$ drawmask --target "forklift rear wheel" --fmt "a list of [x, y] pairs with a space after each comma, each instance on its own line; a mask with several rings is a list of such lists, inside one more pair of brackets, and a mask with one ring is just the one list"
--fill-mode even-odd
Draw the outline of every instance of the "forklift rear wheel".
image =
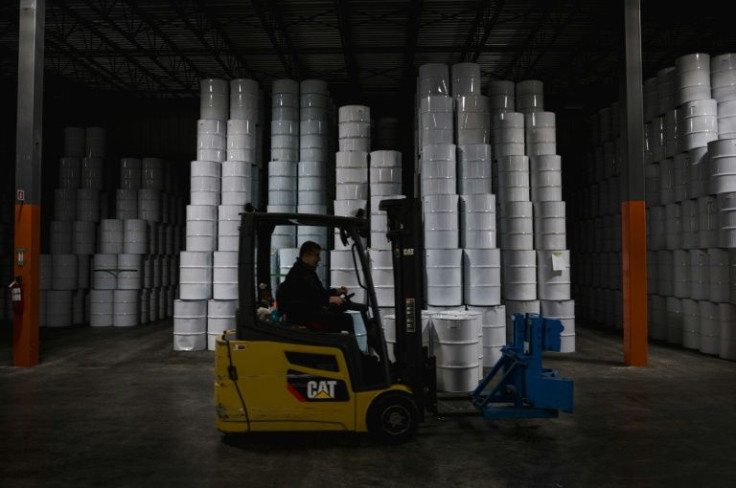
[[367, 414], [367, 426], [370, 433], [380, 441], [392, 444], [399, 444], [412, 438], [417, 430], [417, 421], [418, 413], [416, 404], [409, 395], [398, 393], [388, 393], [375, 400], [370, 407]]

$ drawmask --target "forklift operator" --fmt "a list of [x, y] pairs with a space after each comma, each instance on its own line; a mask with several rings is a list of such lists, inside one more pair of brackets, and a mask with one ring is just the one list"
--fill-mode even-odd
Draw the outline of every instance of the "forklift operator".
[[354, 332], [352, 317], [341, 310], [346, 300], [341, 296], [347, 292], [347, 288], [343, 287], [327, 290], [319, 279], [316, 271], [320, 258], [321, 247], [318, 243], [311, 241], [305, 241], [300, 248], [299, 256], [288, 273], [283, 283], [278, 287], [276, 299], [277, 305], [286, 322], [305, 326], [314, 331], [335, 332]]

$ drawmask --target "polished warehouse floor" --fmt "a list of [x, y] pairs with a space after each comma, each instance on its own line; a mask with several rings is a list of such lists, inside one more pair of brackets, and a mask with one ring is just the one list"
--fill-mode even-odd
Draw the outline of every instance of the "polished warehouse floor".
[[214, 426], [213, 397], [213, 352], [172, 352], [170, 321], [132, 328], [42, 329], [42, 364], [26, 369], [11, 367], [9, 327], [0, 332], [0, 487], [248, 487], [587, 487], [736, 487], [736, 363], [664, 345], [651, 345], [649, 368], [622, 367], [621, 338], [603, 331], [578, 327], [577, 353], [549, 356], [546, 365], [575, 380], [575, 412], [546, 420], [484, 420], [479, 417], [432, 419], [421, 427], [417, 439], [400, 446], [380, 446], [363, 435], [285, 434], [253, 435], [231, 441], [224, 439]]

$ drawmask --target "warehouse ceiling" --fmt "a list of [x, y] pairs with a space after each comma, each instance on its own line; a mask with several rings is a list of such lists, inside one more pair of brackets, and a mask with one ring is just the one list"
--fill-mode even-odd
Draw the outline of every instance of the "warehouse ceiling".
[[[277, 78], [320, 78], [328, 81], [335, 100], [348, 102], [409, 96], [413, 93], [418, 67], [424, 63], [478, 62], [485, 80], [507, 79], [516, 81], [535, 78], [545, 81], [546, 97], [572, 104], [606, 104], [617, 97], [618, 78], [622, 72], [623, 24], [623, 2], [605, 0], [137, 0], [46, 0], [45, 58], [47, 91], [76, 89], [147, 98], [197, 98], [200, 78], [255, 78], [266, 91]], [[679, 10], [674, 2], [641, 0], [643, 69], [645, 77], [653, 76], [659, 69], [674, 64], [674, 57], [693, 52], [721, 53], [736, 51], [733, 23], [720, 2], [705, 0]], [[4, 85], [15, 83], [17, 66], [19, 0], [6, 0], [0, 8], [0, 60]]]

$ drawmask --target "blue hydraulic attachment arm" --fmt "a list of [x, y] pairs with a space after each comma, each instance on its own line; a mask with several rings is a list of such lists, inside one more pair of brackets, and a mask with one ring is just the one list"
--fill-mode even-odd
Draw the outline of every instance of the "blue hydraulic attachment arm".
[[560, 351], [560, 334], [564, 328], [560, 320], [544, 318], [536, 314], [513, 314], [513, 344], [502, 346], [502, 356], [471, 394], [472, 403], [481, 411], [484, 418], [542, 418], [557, 417], [560, 411], [573, 412], [573, 380], [559, 377], [556, 371], [542, 367], [542, 351]]

